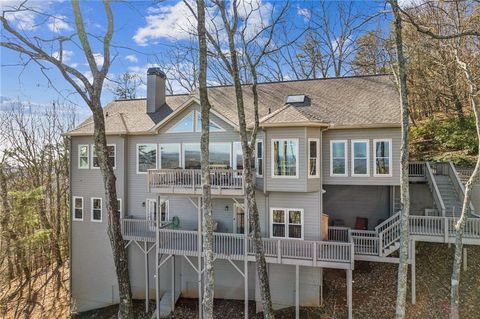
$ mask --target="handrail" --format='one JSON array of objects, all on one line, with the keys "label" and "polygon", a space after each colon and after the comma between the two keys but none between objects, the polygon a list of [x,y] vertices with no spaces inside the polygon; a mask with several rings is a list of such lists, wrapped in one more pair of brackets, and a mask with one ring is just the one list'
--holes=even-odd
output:
[{"label": "handrail", "polygon": [[396,222],[400,217],[400,215],[401,211],[399,211],[375,227],[375,231],[377,234],[381,232],[390,225]]},{"label": "handrail", "polygon": [[[463,206],[464,196],[465,192],[465,188],[454,165],[450,160],[449,163],[449,175],[452,182],[453,183],[460,201],[462,204],[462,208]],[[475,211],[474,207],[472,202],[470,200],[470,211],[473,212]]]},{"label": "handrail", "polygon": [[425,177],[425,162],[409,162],[409,177]]},{"label": "handrail", "polygon": [[439,190],[437,185],[429,162],[426,162],[426,168],[427,172],[426,176],[427,178],[427,182],[432,192],[435,201],[437,205],[437,209],[439,206],[442,216],[445,216],[445,206]]}]

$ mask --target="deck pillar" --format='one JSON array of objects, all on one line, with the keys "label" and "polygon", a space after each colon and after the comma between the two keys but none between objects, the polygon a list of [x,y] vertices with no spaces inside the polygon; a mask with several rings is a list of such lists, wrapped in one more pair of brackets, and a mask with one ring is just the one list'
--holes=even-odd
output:
[{"label": "deck pillar", "polygon": [[197,216],[198,221],[197,244],[198,261],[197,272],[198,288],[199,310],[199,319],[202,319],[203,310],[202,303],[202,218],[201,211],[202,207],[201,198],[199,195],[197,204],[198,218]]},{"label": "deck pillar", "polygon": [[299,264],[295,265],[295,318],[298,319],[299,319],[299,297]]},{"label": "deck pillar", "polygon": [[[160,260],[159,262],[160,255],[159,238],[160,218],[158,212],[156,215],[155,233],[156,239],[156,245],[155,266],[155,284],[156,294],[155,298],[156,304],[156,318],[159,319],[160,317],[160,279],[159,268]],[[160,196],[158,196],[157,200],[160,201]]]},{"label": "deck pillar", "polygon": [[352,303],[353,296],[352,295],[352,271],[351,269],[347,269],[346,271],[347,289],[347,295],[348,315],[348,319],[352,319],[353,318]]},{"label": "deck pillar", "polygon": [[248,294],[248,237],[250,226],[248,203],[247,196],[245,196],[244,199],[244,300],[245,298],[244,305],[244,313],[245,319],[248,319],[248,310],[249,304],[248,306],[249,301]]},{"label": "deck pillar", "polygon": [[323,268],[320,268],[320,305],[323,306]]},{"label": "deck pillar", "polygon": [[463,270],[466,271],[467,271],[468,266],[467,263],[467,248],[463,248]]},{"label": "deck pillar", "polygon": [[145,240],[144,242],[144,252],[145,272],[145,312],[148,313],[149,311],[149,273],[148,254],[148,244]]},{"label": "deck pillar", "polygon": [[416,255],[415,242],[413,239],[411,242],[411,291],[412,304],[415,305],[416,301]]},{"label": "deck pillar", "polygon": [[176,297],[175,288],[175,255],[172,255],[171,260],[171,294],[171,308],[172,312],[174,311],[175,307],[175,301]]}]

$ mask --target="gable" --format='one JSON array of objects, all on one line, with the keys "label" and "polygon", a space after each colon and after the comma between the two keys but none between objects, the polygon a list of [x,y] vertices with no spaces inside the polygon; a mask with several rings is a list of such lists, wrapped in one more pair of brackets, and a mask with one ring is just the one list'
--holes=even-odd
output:
[{"label": "gable", "polygon": [[[202,124],[201,111],[196,109],[192,110],[186,115],[171,126],[165,133],[186,133],[201,132],[202,128]],[[211,119],[211,115],[209,120],[210,124],[210,132],[225,132],[224,128]]]}]

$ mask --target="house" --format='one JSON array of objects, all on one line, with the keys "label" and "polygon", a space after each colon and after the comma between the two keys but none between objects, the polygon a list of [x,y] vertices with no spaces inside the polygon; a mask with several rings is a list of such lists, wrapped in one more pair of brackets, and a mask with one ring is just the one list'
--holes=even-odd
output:
[{"label": "house", "polygon": [[[322,299],[323,268],[345,269],[349,317],[352,313],[352,273],[356,260],[380,262],[398,262],[400,224],[399,215],[400,155],[401,135],[399,97],[393,78],[387,74],[311,80],[264,83],[258,85],[260,126],[255,149],[256,195],[274,306],[278,308],[295,305],[300,306],[318,306]],[[200,197],[200,129],[201,117],[197,94],[165,95],[165,74],[156,67],[148,70],[147,99],[113,100],[104,110],[110,157],[116,176],[123,235],[128,248],[131,283],[134,299],[156,299],[157,316],[169,314],[179,296],[196,298],[201,295],[202,267]],[[248,236],[248,215],[244,206],[245,196],[242,172],[243,164],[238,128],[234,88],[230,86],[209,87],[209,98],[212,105],[210,124],[213,212],[217,227],[214,237],[215,253],[215,297],[220,298],[257,301],[257,310],[261,310],[252,241]],[[72,301],[78,312],[118,303],[118,290],[110,245],[108,238],[103,186],[93,145],[93,120],[89,119],[67,134],[71,139],[71,283]],[[454,216],[460,211],[463,186],[452,163],[411,163],[409,169],[411,185],[410,252],[409,261],[412,265],[412,302],[415,302],[415,241],[453,242]],[[480,242],[480,219],[469,218],[464,243],[476,244]],[[243,88],[247,123],[251,126],[254,120],[252,89],[246,84]]]}]

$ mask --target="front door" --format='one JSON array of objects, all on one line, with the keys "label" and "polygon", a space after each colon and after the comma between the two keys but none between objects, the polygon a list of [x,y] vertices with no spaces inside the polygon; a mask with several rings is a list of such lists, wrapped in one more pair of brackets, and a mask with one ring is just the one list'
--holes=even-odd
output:
[{"label": "front door", "polygon": [[245,218],[245,213],[243,205],[238,204],[234,204],[234,208],[233,215],[234,213],[233,220],[234,224],[233,227],[234,233],[241,234],[245,233],[244,232]]},{"label": "front door", "polygon": [[146,202],[146,217],[147,221],[151,221],[149,223],[149,228],[154,231],[155,229],[155,223],[157,219],[157,200],[155,199],[147,199]]}]

